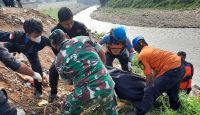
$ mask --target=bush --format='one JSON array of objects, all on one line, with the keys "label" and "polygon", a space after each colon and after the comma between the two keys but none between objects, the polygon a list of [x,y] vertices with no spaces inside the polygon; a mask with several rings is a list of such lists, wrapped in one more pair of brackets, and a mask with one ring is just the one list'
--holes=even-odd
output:
[{"label": "bush", "polygon": [[191,8],[195,8],[200,7],[200,0],[111,0],[105,5],[115,8],[119,7],[124,8],[128,7],[135,8],[178,8],[182,9]]},{"label": "bush", "polygon": [[105,33],[101,33],[99,34],[95,34],[95,37],[102,37],[106,34]]},{"label": "bush", "polygon": [[[152,107],[147,114],[148,115],[200,115],[200,103],[198,102],[199,98],[198,96],[191,97],[187,95],[186,96],[184,92],[180,92],[179,94],[181,105],[180,109],[179,109],[176,111],[172,110],[170,107],[169,102],[169,98],[166,96],[161,95],[160,97],[156,99],[156,101]],[[118,101],[123,102],[126,104],[124,108],[119,111],[119,115],[125,115],[129,113],[132,113],[139,103],[138,102],[134,102],[129,100],[118,99]],[[144,76],[143,72],[138,65],[138,55],[134,55],[132,62],[132,64],[133,72],[142,76]],[[86,114],[83,115],[103,115],[104,111],[102,106],[99,107],[93,110],[92,109],[84,113]]]}]

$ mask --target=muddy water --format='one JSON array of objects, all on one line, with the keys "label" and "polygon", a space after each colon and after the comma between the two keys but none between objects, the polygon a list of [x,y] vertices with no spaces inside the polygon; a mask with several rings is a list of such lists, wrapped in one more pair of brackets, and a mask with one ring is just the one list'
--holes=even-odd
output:
[{"label": "muddy water", "polygon": [[[179,51],[184,51],[188,54],[186,60],[190,62],[194,65],[195,73],[194,71],[193,85],[195,84],[200,85],[200,46],[200,29],[196,28],[156,28],[142,27],[128,26],[122,25],[123,26],[127,29],[127,35],[131,40],[135,37],[141,35],[139,36],[144,36],[149,45],[150,46],[155,47],[173,52],[173,53],[177,53]],[[87,27],[93,31],[97,31],[99,33],[105,33],[109,32],[110,29],[121,25],[104,22],[99,21],[92,19],[91,19],[90,15],[93,11],[97,10],[98,6],[93,6],[81,12],[74,16],[74,19],[78,21],[83,22]]]}]

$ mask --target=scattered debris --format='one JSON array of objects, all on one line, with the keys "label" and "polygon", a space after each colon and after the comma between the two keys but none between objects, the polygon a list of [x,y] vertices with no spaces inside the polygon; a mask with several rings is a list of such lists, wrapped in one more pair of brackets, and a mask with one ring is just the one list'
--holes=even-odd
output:
[{"label": "scattered debris", "polygon": [[39,106],[45,105],[49,103],[48,102],[47,100],[43,100],[39,102],[38,105]]},{"label": "scattered debris", "polygon": [[[40,107],[36,104],[42,100],[35,98],[34,93],[35,88],[34,88],[28,80],[33,78],[30,76],[28,76],[17,73],[6,67],[5,66],[4,64],[0,63],[0,87],[4,87],[4,88],[8,94],[8,99],[11,104],[17,108],[23,108],[23,110],[27,115],[31,115],[34,113],[37,115],[44,115],[44,110],[45,108],[45,113],[47,115],[53,114],[56,115],[60,114],[60,107],[62,103],[66,98],[66,96],[63,96],[63,98],[59,98],[51,105],[48,104],[48,107],[43,106],[43,105]],[[23,30],[23,24],[26,19],[33,18],[37,18],[37,19],[42,21],[45,32],[44,31],[43,35],[49,36],[51,28],[57,24],[58,22],[55,20],[46,15],[41,13],[41,12],[30,9],[16,8],[11,8],[5,7],[5,10],[1,11],[0,16],[0,24],[1,26],[0,31],[6,31],[10,32],[19,30]],[[47,100],[48,98],[50,87],[47,87],[49,83],[46,81],[49,81],[48,71],[52,63],[55,59],[55,56],[50,47],[45,47],[43,50],[38,53],[42,67],[45,72],[44,78],[43,82],[45,83],[43,86],[43,100]],[[63,80],[59,79],[58,87],[59,87],[63,86],[62,91],[58,91],[58,95],[62,93],[67,91],[71,91],[74,87],[64,85]],[[16,53],[16,55],[14,54],[16,58],[30,67],[30,64],[28,60],[25,55]],[[45,57],[48,56],[48,59]]]}]

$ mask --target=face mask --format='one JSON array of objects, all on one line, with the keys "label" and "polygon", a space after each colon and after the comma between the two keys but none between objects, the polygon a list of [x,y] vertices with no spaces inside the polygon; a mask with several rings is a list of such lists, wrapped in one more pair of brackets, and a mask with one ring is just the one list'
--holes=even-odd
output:
[{"label": "face mask", "polygon": [[41,36],[40,36],[36,38],[32,38],[31,36],[31,41],[33,41],[39,43],[41,42]]}]

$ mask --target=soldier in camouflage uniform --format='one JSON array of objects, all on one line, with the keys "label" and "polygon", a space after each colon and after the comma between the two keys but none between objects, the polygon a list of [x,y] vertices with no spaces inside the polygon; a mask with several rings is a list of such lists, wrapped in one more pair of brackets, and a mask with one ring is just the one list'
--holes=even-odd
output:
[{"label": "soldier in camouflage uniform", "polygon": [[55,63],[56,68],[60,76],[67,85],[71,84],[72,81],[75,89],[67,98],[65,102],[63,103],[61,113],[62,111],[62,115],[78,115],[82,113],[86,109],[94,105],[99,104],[104,107],[106,115],[116,115],[118,114],[116,110],[117,103],[116,96],[114,90],[114,83],[107,70],[99,57],[105,56],[104,52],[102,48],[96,41],[89,37],[83,36],[76,37],[71,39],[67,39],[65,34],[62,30],[58,29],[53,31],[49,38],[51,40],[51,44],[55,49],[60,50],[56,58]]}]

